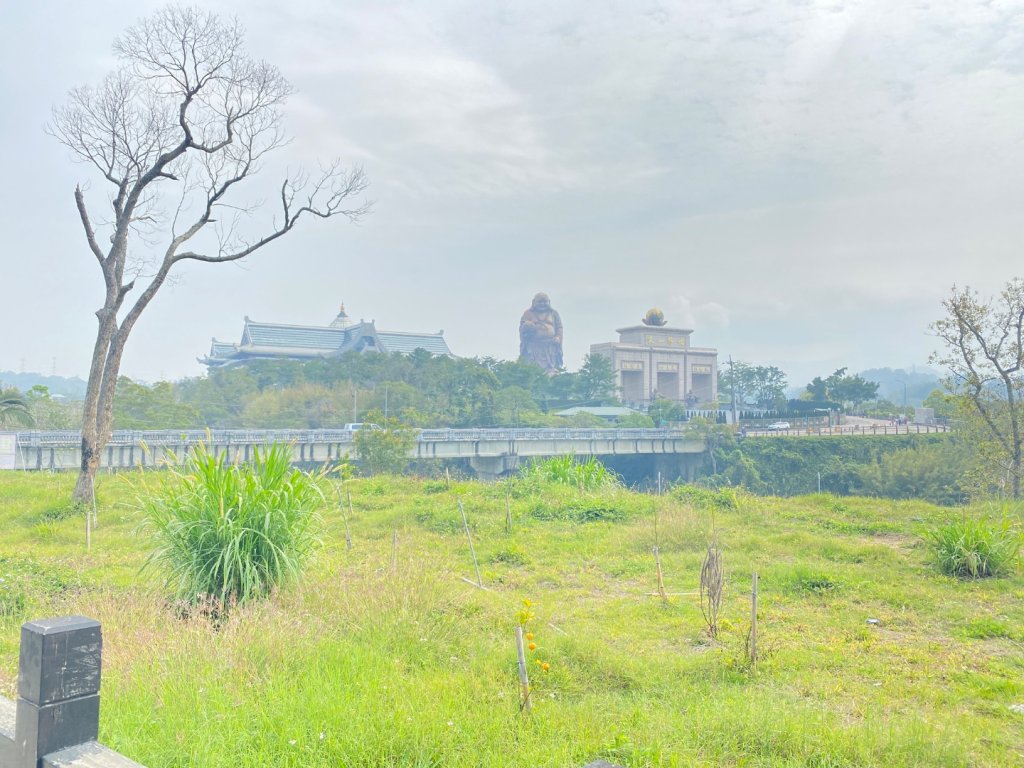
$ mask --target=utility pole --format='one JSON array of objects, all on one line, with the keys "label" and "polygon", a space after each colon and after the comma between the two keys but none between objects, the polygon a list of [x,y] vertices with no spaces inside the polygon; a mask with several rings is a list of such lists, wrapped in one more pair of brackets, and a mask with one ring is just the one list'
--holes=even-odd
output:
[{"label": "utility pole", "polygon": [[732,419],[732,424],[734,428],[738,425],[736,405],[736,386],[733,362],[731,353],[729,357],[730,377],[731,403]]}]

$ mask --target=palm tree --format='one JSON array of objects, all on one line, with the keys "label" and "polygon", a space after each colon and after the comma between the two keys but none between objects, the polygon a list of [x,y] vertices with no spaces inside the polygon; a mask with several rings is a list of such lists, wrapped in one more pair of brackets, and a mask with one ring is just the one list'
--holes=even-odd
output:
[{"label": "palm tree", "polygon": [[28,404],[22,395],[15,389],[0,390],[0,427],[11,425],[30,427],[34,424],[34,419],[29,409]]}]

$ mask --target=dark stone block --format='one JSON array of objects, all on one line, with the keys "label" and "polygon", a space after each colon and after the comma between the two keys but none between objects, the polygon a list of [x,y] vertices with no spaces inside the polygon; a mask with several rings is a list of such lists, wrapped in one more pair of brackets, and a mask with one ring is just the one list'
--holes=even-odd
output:
[{"label": "dark stone block", "polygon": [[22,626],[19,668],[19,696],[28,702],[41,706],[74,698],[98,694],[100,688],[102,639],[99,622],[79,616],[28,622]]},{"label": "dark stone block", "polygon": [[39,707],[21,698],[17,701],[16,746],[21,752],[26,766],[36,766],[39,757],[67,747],[95,740],[98,736],[99,694],[95,694]]}]

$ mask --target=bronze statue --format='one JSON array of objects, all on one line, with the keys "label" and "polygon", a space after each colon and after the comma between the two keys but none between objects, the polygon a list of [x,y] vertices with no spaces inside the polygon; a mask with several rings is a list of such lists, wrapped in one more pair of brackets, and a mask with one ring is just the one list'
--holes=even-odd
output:
[{"label": "bronze statue", "polygon": [[549,375],[555,375],[563,366],[563,352],[562,347],[563,329],[559,313],[551,308],[549,297],[544,293],[537,293],[532,302],[532,306],[523,313],[520,324],[520,361],[536,363]]}]

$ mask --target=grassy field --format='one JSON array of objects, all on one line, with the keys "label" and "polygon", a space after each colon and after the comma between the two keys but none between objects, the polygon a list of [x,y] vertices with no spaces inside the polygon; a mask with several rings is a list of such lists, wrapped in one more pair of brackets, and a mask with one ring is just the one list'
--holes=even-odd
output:
[{"label": "grassy field", "polygon": [[[129,474],[100,478],[99,528],[86,551],[84,518],[63,506],[72,477],[5,472],[0,482],[0,693],[12,696],[16,680],[18,627],[26,618],[78,613],[102,620],[105,638],[101,740],[151,768],[172,766],[576,766],[599,757],[627,766],[1024,766],[1024,716],[1009,708],[1024,701],[1024,576],[959,582],[937,572],[921,536],[942,518],[960,514],[921,503],[832,497],[759,498],[730,492],[656,498],[615,490],[586,495],[564,487],[521,490],[512,498],[513,532],[506,532],[504,487],[395,478],[351,480],[353,549],[346,549],[341,513],[333,505],[323,511],[323,546],[301,585],[237,610],[219,628],[200,617],[176,618],[157,574],[139,573],[150,547],[134,501],[155,478]],[[719,641],[708,640],[695,590],[712,520],[725,552],[727,582]],[[513,629],[525,599],[533,602],[533,713],[519,712]],[[752,669],[746,660],[751,571],[760,573],[759,663]],[[468,514],[486,591],[467,584],[475,575],[457,505],[461,498]],[[669,602],[655,596],[655,511]]]}]

